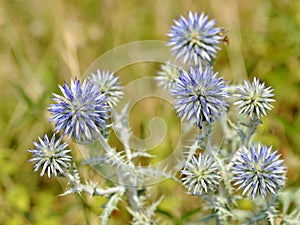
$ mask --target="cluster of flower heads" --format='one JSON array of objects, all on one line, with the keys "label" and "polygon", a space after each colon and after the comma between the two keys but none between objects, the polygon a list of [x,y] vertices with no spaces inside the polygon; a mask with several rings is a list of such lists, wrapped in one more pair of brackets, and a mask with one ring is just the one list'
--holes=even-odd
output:
[{"label": "cluster of flower heads", "polygon": [[[172,51],[187,64],[188,70],[179,69],[170,63],[164,64],[157,80],[159,85],[169,90],[174,99],[174,106],[179,116],[193,123],[201,129],[205,123],[210,124],[219,118],[223,112],[227,111],[228,105],[225,100],[230,96],[226,91],[225,81],[213,71],[212,63],[223,37],[221,28],[216,28],[214,20],[208,21],[208,15],[189,12],[187,19],[182,16],[176,21],[168,35],[170,39],[168,44],[172,47]],[[50,141],[46,134],[43,139],[39,138],[39,142],[33,141],[35,149],[29,149],[33,156],[30,161],[34,163],[34,172],[41,168],[41,176],[45,174],[56,176],[63,173],[69,166],[72,160],[67,143],[61,143],[63,137],[67,136],[76,142],[85,144],[93,141],[107,128],[111,108],[116,105],[123,94],[118,78],[112,72],[98,70],[82,82],[76,79],[72,80],[70,86],[66,83],[62,86],[58,85],[62,95],[54,94],[52,99],[55,103],[50,105],[48,109],[52,115],[50,119],[55,125],[54,133],[59,133],[63,136],[57,140],[54,134]],[[233,176],[232,183],[238,190],[243,189],[242,194],[252,198],[259,196],[266,197],[268,193],[275,195],[286,183],[286,168],[276,151],[272,152],[272,147],[258,145],[257,149],[253,143],[250,148],[242,147],[235,153],[228,168]],[[222,180],[221,169],[213,156],[206,153],[198,156],[192,156],[181,171],[183,184],[187,187],[188,191],[195,195],[201,195],[216,191]],[[248,116],[252,119],[261,118],[272,108],[273,96],[272,87],[266,87],[265,83],[261,83],[255,77],[253,83],[247,81],[237,87],[237,92],[234,96],[238,99],[235,104],[240,109],[240,113]]]},{"label": "cluster of flower heads", "polygon": [[[215,27],[215,20],[208,21],[208,15],[189,12],[187,19],[182,16],[177,20],[174,20],[175,25],[172,26],[168,36],[170,37],[168,45],[172,46],[171,51],[179,58],[183,61],[188,70],[178,69],[176,65],[166,64],[162,66],[162,71],[158,73],[158,79],[159,85],[170,91],[174,98],[174,106],[179,116],[193,123],[201,129],[204,124],[210,124],[219,118],[222,113],[227,111],[228,107],[226,101],[229,95],[226,91],[227,87],[223,79],[218,77],[218,73],[213,73],[213,61],[219,48],[218,45],[222,40],[222,29]],[[266,197],[267,193],[275,194],[284,186],[286,179],[286,168],[276,151],[272,152],[271,147],[258,145],[256,152],[254,144],[249,149],[243,147],[235,153],[230,165],[230,171],[233,176],[232,182],[234,186],[238,186],[237,190],[243,189],[243,195],[247,193],[248,197],[254,198],[258,196]],[[205,194],[216,189],[222,179],[218,165],[214,160],[214,156],[206,154],[200,154],[198,158],[193,156],[181,172],[183,176],[182,180],[188,191],[195,195],[200,195]],[[237,87],[234,96],[237,100],[234,104],[240,109],[239,113],[248,117],[252,120],[261,119],[272,107],[271,103],[274,102],[273,95],[273,89],[260,82],[256,77],[253,82],[246,81]]]},{"label": "cluster of flower heads", "polygon": [[67,136],[78,143],[83,144],[87,144],[94,141],[101,133],[106,130],[109,122],[110,113],[111,107],[118,102],[123,93],[117,77],[112,73],[98,70],[96,74],[94,72],[91,77],[81,81],[77,79],[72,79],[70,86],[65,82],[63,86],[58,85],[62,95],[54,94],[52,99],[55,103],[49,105],[48,109],[51,114],[50,121],[54,123],[54,134],[49,143],[47,135],[43,140],[39,138],[40,143],[33,142],[37,149],[28,151],[32,152],[34,158],[30,160],[35,164],[35,171],[42,166],[41,176],[47,171],[49,176],[53,173],[56,177],[58,172],[62,173],[64,168],[66,168],[66,162],[70,161],[70,156],[66,155],[71,151],[65,149],[67,143],[60,144],[61,138],[55,142],[55,134],[61,133],[62,137]]},{"label": "cluster of flower heads", "polygon": [[[232,175],[232,182],[234,186],[237,186],[237,190],[243,189],[242,195],[247,194],[247,197],[252,198],[259,196],[266,197],[268,193],[275,195],[282,189],[286,182],[286,173],[287,169],[280,158],[280,154],[277,154],[278,151],[272,151],[272,147],[264,146],[263,147],[259,142],[256,148],[254,144],[251,145],[249,149],[244,146],[239,149],[234,155],[229,165],[229,169]],[[199,154],[198,159],[194,156],[187,162],[184,168],[181,172],[183,176],[182,180],[188,191],[195,195],[202,195],[210,192],[214,192],[219,185],[222,178],[219,165],[215,160],[214,156],[206,154]]]},{"label": "cluster of flower heads", "polygon": [[218,47],[224,37],[222,36],[223,30],[222,28],[215,27],[215,20],[208,20],[208,16],[203,13],[200,16],[197,12],[193,13],[189,11],[187,20],[182,14],[179,19],[175,20],[168,35],[170,37],[168,45],[173,47],[171,49],[177,56],[177,58],[182,58],[184,63],[188,62],[193,63],[197,65],[203,62],[211,63],[216,56],[217,51],[221,48]]}]

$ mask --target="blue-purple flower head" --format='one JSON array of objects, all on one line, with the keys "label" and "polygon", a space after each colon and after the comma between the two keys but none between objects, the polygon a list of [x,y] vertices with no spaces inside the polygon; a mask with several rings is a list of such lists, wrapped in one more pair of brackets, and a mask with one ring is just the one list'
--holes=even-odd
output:
[{"label": "blue-purple flower head", "polygon": [[52,116],[50,121],[55,123],[55,133],[62,131],[63,135],[67,135],[71,138],[79,143],[89,143],[96,139],[102,131],[106,129],[108,117],[108,111],[109,109],[107,105],[106,96],[98,91],[91,82],[85,80],[81,83],[76,79],[71,80],[71,84],[70,87],[65,81],[64,85],[59,87],[63,95],[53,94],[53,100],[57,104],[50,104],[48,109]]},{"label": "blue-purple flower head", "polygon": [[175,24],[171,26],[171,29],[168,35],[170,38],[168,44],[169,46],[173,46],[171,50],[177,55],[177,58],[182,58],[184,63],[189,62],[194,62],[195,64],[206,63],[211,63],[216,56],[217,51],[220,49],[218,46],[222,41],[224,37],[222,36],[223,30],[222,28],[215,27],[215,20],[208,20],[208,16],[203,13],[200,16],[197,11],[196,13],[188,12],[188,18],[185,18],[181,15],[178,20],[174,20]]},{"label": "blue-purple flower head", "polygon": [[270,87],[266,87],[265,83],[261,83],[260,84],[259,79],[255,78],[251,84],[249,81],[245,81],[243,85],[240,85],[237,87],[238,93],[234,95],[239,99],[234,104],[239,106],[237,107],[240,109],[240,113],[241,113],[248,116],[252,119],[256,118],[260,119],[261,117],[266,115],[268,111],[272,109],[274,107],[270,104],[275,101],[272,97],[275,95],[271,92],[274,90]]},{"label": "blue-purple flower head", "polygon": [[215,190],[218,186],[221,179],[222,179],[219,168],[217,162],[215,162],[213,157],[208,155],[203,154],[199,154],[199,157],[192,156],[191,160],[186,163],[185,168],[181,172],[184,176],[182,179],[183,183],[188,190],[190,192],[194,195],[202,195]]},{"label": "blue-purple flower head", "polygon": [[223,78],[217,77],[218,73],[214,73],[212,67],[207,67],[203,68],[200,66],[195,69],[191,67],[189,72],[182,70],[181,69],[179,78],[175,81],[172,89],[171,94],[175,97],[174,106],[178,114],[182,119],[186,119],[194,123],[201,129],[204,122],[209,124],[218,119],[223,112],[227,110],[227,104],[225,100],[228,94],[224,89],[226,88]]},{"label": "blue-purple flower head", "polygon": [[101,93],[105,94],[107,101],[108,104],[111,108],[116,105],[119,101],[119,100],[124,94],[122,90],[122,86],[120,86],[119,77],[114,76],[114,72],[104,71],[98,69],[96,73],[92,73],[91,77],[89,79]]},{"label": "blue-purple flower head", "polygon": [[271,193],[272,195],[276,195],[282,188],[285,184],[286,180],[286,168],[283,164],[283,160],[279,159],[280,155],[276,151],[272,152],[272,147],[258,145],[256,149],[253,143],[249,149],[243,147],[236,153],[232,160],[230,170],[233,176],[232,182],[234,186],[238,186],[237,190],[243,189],[242,195],[245,195],[247,193],[248,198],[254,198],[258,196],[266,197],[267,193]]},{"label": "blue-purple flower head", "polygon": [[63,173],[69,166],[72,160],[72,158],[69,154],[71,150],[67,149],[68,143],[61,143],[61,138],[55,141],[55,134],[52,137],[50,141],[45,133],[43,140],[38,136],[39,142],[34,141],[33,143],[36,149],[31,149],[27,151],[32,152],[33,158],[28,161],[35,163],[34,164],[34,169],[35,173],[41,167],[41,171],[40,175],[43,176],[46,172],[49,178],[52,175],[56,176]]}]

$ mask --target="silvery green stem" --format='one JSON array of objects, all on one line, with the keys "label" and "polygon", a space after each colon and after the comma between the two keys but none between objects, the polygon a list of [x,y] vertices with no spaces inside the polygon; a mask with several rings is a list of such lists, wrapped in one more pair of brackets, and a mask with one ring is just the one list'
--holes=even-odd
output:
[{"label": "silvery green stem", "polygon": [[[191,159],[195,153],[199,145],[199,138],[197,139],[195,141],[189,149],[187,160],[186,160],[187,162],[191,160]],[[200,133],[199,137],[202,135]]]},{"label": "silvery green stem", "polygon": [[[189,162],[195,153],[198,147],[199,147],[207,151],[208,154],[211,150],[211,126],[212,125],[204,123],[206,124],[203,124],[202,130],[198,137],[189,149],[187,160]],[[207,140],[206,145],[203,145],[203,142]]]},{"label": "silvery green stem", "polygon": [[112,188],[106,189],[97,188],[96,186],[92,185],[87,185],[79,183],[75,176],[67,172],[67,173],[62,174],[68,179],[68,181],[74,185],[77,192],[83,192],[88,194],[91,196],[104,196],[119,192],[124,192],[124,187],[122,186],[117,186]]},{"label": "silvery green stem", "polygon": [[129,140],[131,132],[129,128],[128,129],[127,113],[129,105],[129,103],[127,103],[123,108],[120,114],[119,115],[116,111],[112,111],[113,117],[115,120],[116,121],[114,125],[113,126],[114,131],[116,132],[121,140],[122,144],[123,144],[126,155],[127,158],[130,165],[133,166],[132,159],[132,155],[129,143]]},{"label": "silvery green stem", "polygon": [[[212,147],[211,144],[211,124],[205,123],[203,123],[202,131],[198,138],[198,142],[199,146],[205,150],[207,152],[205,153],[211,154]],[[206,140],[206,145],[201,145],[201,142],[204,142],[204,144]]]},{"label": "silvery green stem", "polygon": [[[128,109],[129,104],[127,103],[122,110],[120,114],[119,114],[114,111],[112,112],[116,122],[114,125],[114,131],[118,133],[120,140],[122,143],[124,147],[127,159],[130,166],[134,168],[134,165],[132,161],[132,154],[129,143],[130,134],[131,134],[130,130],[128,127],[127,115]],[[129,202],[133,209],[137,211],[141,211],[138,205],[137,182],[137,177],[133,176],[129,176],[123,175],[125,174],[120,171],[118,173],[119,180],[123,180],[128,179],[127,183],[131,186],[127,186],[126,191],[127,194],[129,199]]]},{"label": "silvery green stem", "polygon": [[212,153],[212,147],[211,140],[212,136],[211,131],[211,124],[204,124],[203,129],[203,131],[207,138],[206,149],[205,147],[206,153],[211,155]]},{"label": "silvery green stem", "polygon": [[125,151],[129,164],[129,165],[133,166],[132,159],[132,155],[129,143],[129,139],[128,138],[124,138],[128,136],[123,137],[125,136],[121,134],[122,143],[124,147]]},{"label": "silvery green stem", "polygon": [[111,148],[102,134],[100,134],[98,138],[99,141],[102,146],[106,152],[109,152]]},{"label": "silvery green stem", "polygon": [[[128,187],[126,188],[129,200],[130,203],[135,210],[138,209],[135,199],[137,199],[137,194],[136,185],[137,187],[136,177],[132,176],[133,177],[128,177],[128,174],[124,173],[120,168],[116,168],[119,181],[120,184],[124,184],[129,182],[125,179],[130,179],[130,185],[133,187]],[[111,148],[104,137],[101,135],[99,135],[98,139],[100,143],[106,152],[111,152]],[[123,143],[128,143],[128,141],[127,139],[126,141],[124,137]],[[128,146],[130,145],[128,145],[124,147],[127,148],[127,151],[131,151],[130,150]],[[133,164],[130,160],[129,163],[132,168],[133,166]],[[131,154],[130,152],[129,157]],[[128,155],[127,156],[129,159]],[[134,179],[136,180],[131,180]],[[121,187],[124,188],[126,187]]]},{"label": "silvery green stem", "polygon": [[255,133],[258,126],[259,125],[261,125],[261,120],[257,119],[259,118],[254,118],[253,120],[252,118],[248,126],[248,132],[247,132],[243,141],[243,145],[248,147],[250,146],[253,134]]},{"label": "silvery green stem", "polygon": [[127,187],[127,192],[126,192],[128,196],[129,200],[129,202],[132,208],[137,212],[139,212],[141,210],[138,203],[138,199],[137,188],[136,186],[132,186],[128,188]]}]

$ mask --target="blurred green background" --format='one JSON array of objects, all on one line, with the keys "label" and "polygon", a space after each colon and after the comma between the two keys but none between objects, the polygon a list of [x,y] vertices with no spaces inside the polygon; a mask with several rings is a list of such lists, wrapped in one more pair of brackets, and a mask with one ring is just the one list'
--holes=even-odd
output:
[{"label": "blurred green background", "polygon": [[[182,1],[160,0],[128,0],[124,1],[108,0],[89,1],[85,0],[48,1],[28,0],[24,1],[10,0],[1,0],[0,5],[0,91],[0,224],[64,224],[68,225],[83,224],[97,224],[104,198],[73,195],[58,197],[65,189],[66,182],[58,178],[49,179],[33,172],[32,166],[28,161],[30,154],[26,151],[32,147],[32,141],[46,132],[50,134],[53,127],[48,123],[47,107],[52,92],[58,92],[57,84],[61,84],[64,80],[69,81],[71,77],[79,77],[95,59],[109,50],[122,44],[142,40],[167,40],[166,35],[174,19],[190,10],[209,13],[210,18],[216,18],[217,25],[228,29],[229,44],[221,47],[215,66],[225,78],[234,82],[239,82],[248,77],[252,79],[255,75],[273,87],[276,97],[275,107],[259,129],[257,139],[266,144],[272,145],[282,153],[288,168],[288,187],[299,188],[300,146],[300,1],[284,0],[247,1],[243,0],[186,0]],[[165,211],[178,218],[198,206],[193,197],[186,195],[183,188],[171,181],[167,181],[152,190],[153,200],[162,194],[166,196],[160,207],[160,211]],[[143,74],[144,70],[154,75],[159,67],[158,63],[147,68],[138,65],[120,74],[122,82],[126,83],[138,77],[129,73]],[[154,115],[151,110],[143,110],[146,116],[131,118],[131,124],[136,135],[142,137],[149,118]],[[111,224],[125,224],[129,217],[121,206],[121,210],[113,213]],[[168,118],[170,109],[166,105],[165,115],[160,116]],[[166,220],[167,215],[157,214]],[[168,125],[172,126],[172,120],[167,120]],[[141,115],[140,110],[136,109],[136,114]],[[74,150],[74,156],[81,157]],[[87,169],[82,173],[92,172]]]}]

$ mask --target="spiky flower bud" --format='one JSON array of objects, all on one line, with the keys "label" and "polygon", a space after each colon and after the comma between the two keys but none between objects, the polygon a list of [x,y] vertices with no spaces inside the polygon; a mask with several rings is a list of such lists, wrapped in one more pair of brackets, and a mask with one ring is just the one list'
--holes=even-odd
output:
[{"label": "spiky flower bud", "polygon": [[210,191],[214,191],[218,187],[219,183],[222,178],[220,174],[219,168],[218,164],[214,160],[212,156],[201,154],[200,153],[197,159],[194,155],[186,164],[183,170],[181,170],[182,175],[184,175],[182,179],[183,183],[188,190],[190,192],[194,195],[202,195],[207,193]]},{"label": "spiky flower bud", "polygon": [[124,94],[122,90],[122,86],[120,86],[119,77],[114,76],[114,72],[104,71],[98,69],[96,73],[92,73],[91,77],[89,77],[89,79],[95,86],[100,93],[102,93],[106,96],[107,100],[108,103],[111,108],[116,105],[119,101],[119,100]]},{"label": "spiky flower bud", "polygon": [[265,83],[261,83],[260,84],[259,79],[255,78],[251,84],[249,81],[245,81],[243,85],[240,85],[236,88],[238,89],[238,93],[234,95],[239,99],[233,104],[237,105],[240,110],[240,113],[250,116],[251,119],[257,118],[260,119],[261,117],[266,115],[268,111],[272,109],[273,106],[270,104],[275,101],[275,100],[271,98],[275,95],[271,92],[274,90],[270,87],[266,87]]},{"label": "spiky flower bud", "polygon": [[47,172],[49,178],[52,173],[55,177],[59,174],[63,174],[65,169],[69,167],[72,158],[69,154],[71,150],[67,149],[68,144],[64,142],[61,144],[61,138],[55,141],[55,135],[53,135],[50,142],[47,135],[45,134],[43,140],[38,136],[39,142],[34,141],[33,143],[36,149],[31,149],[27,151],[32,152],[33,158],[28,161],[35,163],[34,164],[34,169],[35,173],[39,168],[42,168],[40,175],[43,176]]},{"label": "spiky flower bud", "polygon": [[167,90],[170,90],[173,86],[173,84],[175,81],[179,76],[180,75],[179,70],[175,65],[173,65],[169,62],[162,64],[161,69],[158,73],[158,76],[154,78],[158,81],[158,86],[160,86]]}]

